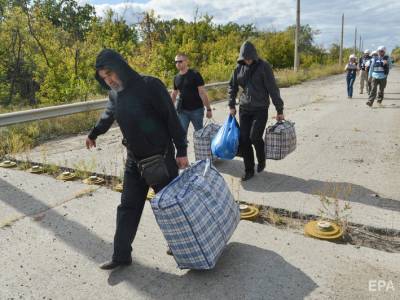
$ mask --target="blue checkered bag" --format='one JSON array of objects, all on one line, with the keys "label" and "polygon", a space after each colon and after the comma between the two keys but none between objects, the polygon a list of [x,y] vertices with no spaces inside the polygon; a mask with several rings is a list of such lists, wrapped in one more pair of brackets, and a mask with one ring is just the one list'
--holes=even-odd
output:
[{"label": "blue checkered bag", "polygon": [[184,171],[152,199],[151,205],[158,224],[165,237],[177,263],[180,269],[210,269],[214,267],[223,250],[238,224],[240,219],[239,208],[223,178],[209,160],[200,160]]},{"label": "blue checkered bag", "polygon": [[195,160],[215,159],[212,154],[211,149],[211,142],[212,140],[218,132],[221,126],[217,124],[213,123],[207,123],[210,121],[206,121],[205,125],[202,129],[198,130],[193,133],[193,140],[194,144]]}]

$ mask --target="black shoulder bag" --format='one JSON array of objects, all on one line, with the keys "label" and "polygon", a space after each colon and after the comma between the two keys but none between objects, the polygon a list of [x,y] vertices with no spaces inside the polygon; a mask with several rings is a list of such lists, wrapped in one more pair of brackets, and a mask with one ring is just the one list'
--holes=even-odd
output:
[{"label": "black shoulder bag", "polygon": [[169,180],[170,176],[165,160],[166,156],[166,152],[163,154],[157,154],[141,160],[136,161],[139,171],[141,175],[149,186],[153,186],[163,184]]},{"label": "black shoulder bag", "polygon": [[[168,146],[163,154],[158,154],[139,160],[135,156],[132,150],[130,150],[130,155],[137,166],[141,176],[146,182],[149,186],[153,186],[163,184],[169,180],[170,176],[165,160],[168,150]],[[129,145],[124,137],[121,143],[129,149]]]},{"label": "black shoulder bag", "polygon": [[132,154],[134,160],[138,168],[140,175],[146,182],[149,186],[153,186],[157,185],[164,184],[169,180],[170,176],[165,159],[167,155],[168,149],[162,154],[158,154],[150,156],[140,160],[137,160],[133,153]]}]

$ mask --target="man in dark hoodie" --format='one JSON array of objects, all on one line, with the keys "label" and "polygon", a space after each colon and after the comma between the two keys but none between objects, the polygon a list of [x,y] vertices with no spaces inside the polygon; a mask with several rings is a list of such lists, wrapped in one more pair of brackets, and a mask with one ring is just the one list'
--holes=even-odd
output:
[{"label": "man in dark hoodie", "polygon": [[[111,49],[105,49],[100,52],[96,60],[96,78],[103,87],[109,90],[109,101],[106,109],[86,139],[86,145],[88,149],[96,146],[96,136],[106,133],[116,119],[123,136],[123,143],[127,148],[127,159],[125,169],[121,202],[117,210],[117,221],[114,239],[114,253],[111,261],[102,265],[101,269],[112,269],[122,265],[128,265],[132,263],[131,253],[132,249],[131,245],[135,237],[148,191],[149,187],[139,171],[137,161],[158,154],[165,154],[165,162],[169,175],[169,180],[151,187],[157,192],[178,175],[178,168],[188,167],[187,146],[184,131],[179,120],[167,89],[159,79],[148,76],[141,76],[131,68],[121,55]],[[176,159],[174,144],[177,151]]]},{"label": "man in dark hoodie", "polygon": [[230,114],[236,115],[236,97],[240,86],[243,90],[240,96],[239,101],[240,139],[240,145],[242,154],[244,159],[245,171],[242,181],[246,181],[254,176],[254,169],[255,165],[252,145],[254,145],[258,162],[257,172],[262,172],[265,167],[265,154],[263,136],[268,117],[268,110],[271,98],[277,112],[277,121],[284,120],[283,110],[284,104],[280,96],[280,92],[278,87],[270,65],[265,61],[259,58],[256,50],[253,44],[246,40],[241,46],[237,65],[230,80],[228,90],[230,101],[229,100]]}]

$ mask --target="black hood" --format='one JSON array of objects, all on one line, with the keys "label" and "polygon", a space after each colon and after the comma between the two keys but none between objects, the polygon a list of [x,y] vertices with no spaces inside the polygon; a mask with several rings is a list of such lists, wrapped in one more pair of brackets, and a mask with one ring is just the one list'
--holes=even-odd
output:
[{"label": "black hood", "polygon": [[116,72],[119,78],[123,82],[124,87],[128,85],[129,82],[140,78],[140,75],[131,68],[126,61],[120,54],[115,51],[111,49],[103,49],[98,55],[96,59],[96,66],[95,64],[96,72],[95,77],[97,81],[101,84],[101,86],[109,90],[111,89],[99,75],[98,72],[101,69],[106,68]]},{"label": "black hood", "polygon": [[241,64],[243,64],[245,59],[250,59],[254,61],[257,61],[259,58],[256,49],[252,43],[248,41],[245,41],[241,46],[239,56],[237,62]]}]

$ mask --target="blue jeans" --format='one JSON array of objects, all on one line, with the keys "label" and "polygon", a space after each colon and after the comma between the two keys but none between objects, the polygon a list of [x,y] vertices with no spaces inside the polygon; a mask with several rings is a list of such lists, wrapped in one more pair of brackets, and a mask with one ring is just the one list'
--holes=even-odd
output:
[{"label": "blue jeans", "polygon": [[187,137],[188,128],[191,121],[195,131],[199,130],[203,128],[204,108],[204,107],[190,111],[186,110],[180,110],[178,114],[181,124],[185,131]]},{"label": "blue jeans", "polygon": [[347,88],[347,93],[349,97],[352,97],[353,93],[353,85],[355,81],[356,76],[354,75],[348,75],[346,76]]}]

